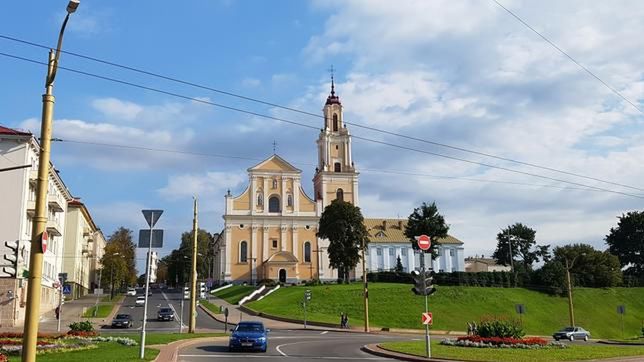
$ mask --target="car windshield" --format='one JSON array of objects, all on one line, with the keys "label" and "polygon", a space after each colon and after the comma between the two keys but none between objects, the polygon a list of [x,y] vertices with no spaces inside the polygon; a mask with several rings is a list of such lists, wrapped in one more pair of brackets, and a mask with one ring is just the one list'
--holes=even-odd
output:
[{"label": "car windshield", "polygon": [[146,298],[144,296],[141,296],[137,297],[137,300],[143,300]]},{"label": "car windshield", "polygon": [[116,319],[125,319],[129,318],[129,315],[125,314],[118,314],[116,317]]},{"label": "car windshield", "polygon": [[162,313],[169,313],[173,311],[169,308],[162,308],[158,311]]},{"label": "car windshield", "polygon": [[263,332],[264,330],[263,326],[259,324],[241,324],[237,326],[236,331],[243,332]]},{"label": "car windshield", "polygon": [[573,332],[574,330],[575,329],[571,327],[567,327],[563,329],[562,328],[561,332]]}]

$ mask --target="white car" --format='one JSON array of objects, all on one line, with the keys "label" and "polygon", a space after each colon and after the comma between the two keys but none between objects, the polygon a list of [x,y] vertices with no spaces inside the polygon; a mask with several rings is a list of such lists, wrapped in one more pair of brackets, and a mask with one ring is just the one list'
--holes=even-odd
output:
[{"label": "white car", "polygon": [[143,296],[138,296],[135,302],[136,307],[137,306],[143,306],[145,303],[145,297]]},{"label": "white car", "polygon": [[126,295],[129,296],[136,296],[136,289],[134,288],[128,288],[127,291]]}]

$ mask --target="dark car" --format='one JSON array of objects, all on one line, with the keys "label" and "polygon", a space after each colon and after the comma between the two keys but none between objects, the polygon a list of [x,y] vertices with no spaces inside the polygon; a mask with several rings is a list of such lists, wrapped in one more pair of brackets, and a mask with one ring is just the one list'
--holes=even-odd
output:
[{"label": "dark car", "polygon": [[127,314],[117,314],[115,318],[112,321],[111,326],[114,328],[128,328],[132,327],[133,324],[131,315]]},{"label": "dark car", "polygon": [[173,321],[175,317],[174,316],[174,310],[170,308],[160,308],[158,311],[157,315],[157,319],[160,321]]},{"label": "dark car", "polygon": [[553,334],[553,338],[557,341],[561,339],[567,339],[571,341],[578,340],[582,340],[586,341],[590,338],[590,334],[591,333],[580,327],[566,327]]},{"label": "dark car", "polygon": [[263,322],[246,321],[248,322],[240,322],[232,331],[229,341],[229,350],[232,351],[244,349],[254,350],[258,350],[265,353],[267,349],[267,335],[270,330],[264,328]]}]

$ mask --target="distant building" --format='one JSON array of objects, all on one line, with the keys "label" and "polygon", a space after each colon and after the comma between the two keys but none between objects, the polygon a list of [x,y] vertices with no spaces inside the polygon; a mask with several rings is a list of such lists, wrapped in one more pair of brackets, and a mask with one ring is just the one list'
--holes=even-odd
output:
[{"label": "distant building", "polygon": [[[394,270],[399,256],[405,272],[420,269],[420,253],[415,253],[410,241],[404,234],[404,230],[407,223],[407,219],[387,219],[365,218],[365,225],[368,231],[370,240],[366,257],[368,270],[372,272]],[[432,261],[430,254],[425,254],[425,262],[427,266],[431,265],[436,272],[445,272],[464,271],[464,253],[463,242],[451,236],[435,241],[438,246],[438,257]]]},{"label": "distant building", "polygon": [[495,271],[500,272],[507,272],[511,271],[511,267],[498,264],[496,260],[492,258],[485,258],[482,254],[481,256],[469,257],[465,259],[465,272],[491,272]]}]

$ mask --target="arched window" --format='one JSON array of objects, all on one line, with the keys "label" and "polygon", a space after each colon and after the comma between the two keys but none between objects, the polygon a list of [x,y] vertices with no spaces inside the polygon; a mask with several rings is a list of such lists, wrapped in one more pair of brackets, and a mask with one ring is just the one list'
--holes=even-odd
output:
[{"label": "arched window", "polygon": [[337,114],[334,113],[333,116],[333,131],[336,132],[338,131],[338,127],[339,123],[338,122],[338,118]]},{"label": "arched window", "polygon": [[248,259],[248,254],[247,256],[248,248],[247,243],[246,241],[242,241],[240,244],[240,254],[239,261],[242,263],[246,263]]},{"label": "arched window", "polygon": [[341,164],[339,162],[335,162],[337,163],[334,163],[334,171],[337,172],[341,172]]},{"label": "arched window", "polygon": [[293,196],[290,194],[288,194],[287,197],[287,206],[292,207],[293,205]]},{"label": "arched window", "polygon": [[280,212],[280,201],[278,196],[271,196],[269,199],[269,212]]},{"label": "arched window", "polygon": [[261,207],[263,207],[263,194],[261,193],[257,193],[257,205]]},{"label": "arched window", "polygon": [[340,187],[336,192],[336,199],[342,201],[344,201],[343,192],[343,191]]},{"label": "arched window", "polygon": [[311,243],[309,242],[305,242],[304,247],[304,262],[309,263],[311,262]]},{"label": "arched window", "polygon": [[277,189],[277,185],[278,185],[277,179],[273,179],[272,182],[272,187],[273,189]]}]

